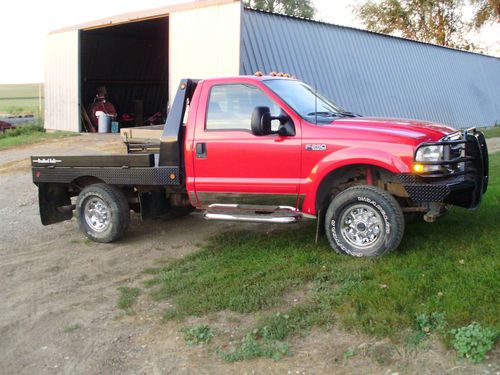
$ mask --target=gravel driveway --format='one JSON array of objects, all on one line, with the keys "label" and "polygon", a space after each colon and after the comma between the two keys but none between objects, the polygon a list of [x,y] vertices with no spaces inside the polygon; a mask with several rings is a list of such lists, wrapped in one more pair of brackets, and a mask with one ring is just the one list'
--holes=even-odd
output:
[{"label": "gravel driveway", "polygon": [[[114,244],[98,244],[84,240],[74,220],[47,227],[40,225],[36,187],[32,184],[27,157],[33,154],[91,154],[124,151],[116,135],[102,136],[83,136],[53,141],[0,152],[0,177],[1,181],[0,202],[0,286],[0,374],[86,373],[132,373],[139,369],[149,372],[177,367],[179,361],[178,356],[165,352],[151,363],[147,360],[149,349],[135,341],[153,324],[124,324],[117,318],[123,313],[116,308],[117,287],[133,283],[145,268],[153,266],[161,259],[180,257],[197,249],[207,237],[224,228],[224,224],[205,221],[199,214],[172,221],[142,222],[134,215],[129,231],[123,240]],[[130,366],[139,357],[139,366]]]}]

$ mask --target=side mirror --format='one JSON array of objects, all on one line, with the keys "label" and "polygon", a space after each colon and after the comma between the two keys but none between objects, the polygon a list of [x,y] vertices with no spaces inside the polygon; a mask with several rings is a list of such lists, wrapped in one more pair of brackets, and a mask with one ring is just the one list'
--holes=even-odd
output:
[{"label": "side mirror", "polygon": [[252,111],[251,124],[251,129],[253,134],[259,136],[265,135],[272,134],[271,125],[271,120],[272,120],[269,107],[257,107]]},{"label": "side mirror", "polygon": [[[277,134],[281,136],[295,136],[295,128],[293,123],[291,119],[288,115],[284,114],[275,117],[271,116],[269,107],[257,107],[252,111],[251,124],[252,133],[257,136],[260,136],[273,134]],[[279,120],[280,124],[278,130],[274,131],[272,129],[272,120]]]}]

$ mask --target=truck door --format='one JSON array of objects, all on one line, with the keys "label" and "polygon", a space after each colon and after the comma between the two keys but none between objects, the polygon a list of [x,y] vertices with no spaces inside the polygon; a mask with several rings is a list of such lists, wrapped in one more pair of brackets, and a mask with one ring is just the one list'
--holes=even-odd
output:
[{"label": "truck door", "polygon": [[277,102],[271,98],[271,94],[252,84],[215,84],[204,85],[200,101],[207,103],[207,111],[197,117],[193,150],[194,180],[197,197],[203,208],[213,204],[243,204],[252,206],[277,205],[297,207],[299,180],[301,144],[300,135],[300,120],[292,118],[296,131],[296,136],[280,136],[276,134],[261,136],[253,135],[251,129],[251,117],[254,107],[265,106],[271,108],[271,115],[279,115],[283,110]]}]

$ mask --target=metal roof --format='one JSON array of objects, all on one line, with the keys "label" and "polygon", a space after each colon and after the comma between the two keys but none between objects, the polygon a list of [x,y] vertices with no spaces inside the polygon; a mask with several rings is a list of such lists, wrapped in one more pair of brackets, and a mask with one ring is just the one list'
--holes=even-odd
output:
[{"label": "metal roof", "polygon": [[252,74],[257,71],[282,71],[290,73],[310,84],[349,110],[366,115],[408,118],[415,118],[448,124],[458,128],[474,126],[490,126],[500,121],[500,59],[493,57],[366,31],[352,28],[253,10],[245,8],[242,15],[240,74]]},{"label": "metal roof", "polygon": [[111,26],[124,23],[138,22],[139,21],[167,16],[173,12],[221,5],[229,3],[239,2],[241,0],[196,0],[189,2],[185,2],[162,7],[137,11],[116,15],[71,26],[52,31],[48,34],[58,33],[75,30],[86,30]]}]

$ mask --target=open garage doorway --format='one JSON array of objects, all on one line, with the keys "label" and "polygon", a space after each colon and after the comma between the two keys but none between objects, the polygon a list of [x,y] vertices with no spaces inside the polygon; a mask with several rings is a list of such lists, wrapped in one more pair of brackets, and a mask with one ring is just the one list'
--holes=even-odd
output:
[{"label": "open garage doorway", "polygon": [[[100,109],[110,113],[114,106],[115,114],[110,130],[117,131],[117,128],[162,124],[166,118],[168,101],[168,50],[168,37],[169,23],[168,16],[163,17],[80,31],[80,102],[85,111],[82,117],[82,131],[90,131],[88,121],[92,122],[95,131],[98,127],[95,112]],[[96,102],[101,101],[106,97],[106,103],[113,104],[102,107],[96,106]]]}]

